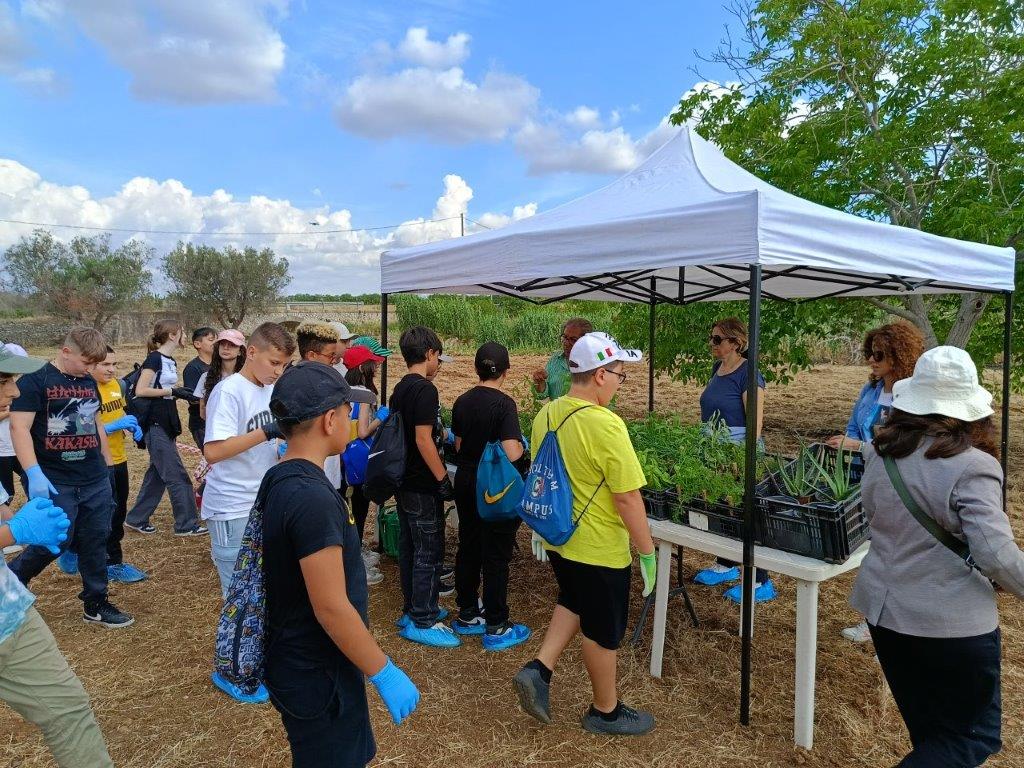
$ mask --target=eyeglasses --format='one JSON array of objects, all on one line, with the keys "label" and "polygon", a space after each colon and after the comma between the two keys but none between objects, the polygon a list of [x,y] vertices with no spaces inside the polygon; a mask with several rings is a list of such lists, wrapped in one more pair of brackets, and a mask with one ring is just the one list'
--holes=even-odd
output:
[{"label": "eyeglasses", "polygon": [[619,385],[623,384],[627,378],[627,373],[621,372],[605,369],[607,372],[616,376],[619,378]]},{"label": "eyeglasses", "polygon": [[878,350],[867,352],[865,354],[865,359],[869,361],[873,360],[876,362],[881,362],[885,359],[886,355],[884,351]]},{"label": "eyeglasses", "polygon": [[719,346],[723,340],[735,341],[737,337],[726,336],[722,336],[715,334],[713,334],[708,337],[709,342],[714,346]]}]

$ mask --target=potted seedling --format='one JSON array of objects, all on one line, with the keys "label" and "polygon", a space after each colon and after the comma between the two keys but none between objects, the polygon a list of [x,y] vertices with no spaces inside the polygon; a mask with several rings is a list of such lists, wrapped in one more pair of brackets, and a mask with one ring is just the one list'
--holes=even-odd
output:
[{"label": "potted seedling", "polygon": [[787,494],[802,504],[809,504],[813,499],[821,472],[821,468],[813,454],[802,442],[796,460],[786,463],[781,459],[777,459],[776,477]]},{"label": "potted seedling", "polygon": [[827,467],[823,457],[809,451],[809,458],[818,472],[820,485],[818,489],[818,495],[826,502],[831,505],[842,503],[855,494],[858,485],[851,480],[852,470],[852,462],[848,452],[840,447],[834,464],[831,468]]}]

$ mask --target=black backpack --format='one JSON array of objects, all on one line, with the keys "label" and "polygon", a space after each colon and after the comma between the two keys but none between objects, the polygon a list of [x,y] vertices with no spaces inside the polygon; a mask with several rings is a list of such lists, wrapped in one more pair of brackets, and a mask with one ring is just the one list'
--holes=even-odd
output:
[{"label": "black backpack", "polygon": [[363,495],[380,506],[400,489],[404,477],[406,464],[406,443],[404,425],[400,411],[396,410],[391,412],[385,422],[379,426],[374,435],[367,460],[363,487]]},{"label": "black backpack", "polygon": [[121,379],[121,388],[125,401],[125,407],[126,413],[135,416],[143,430],[147,429],[147,420],[152,403],[151,399],[137,397],[136,390],[139,378],[143,369],[141,364],[135,363],[132,371]]}]

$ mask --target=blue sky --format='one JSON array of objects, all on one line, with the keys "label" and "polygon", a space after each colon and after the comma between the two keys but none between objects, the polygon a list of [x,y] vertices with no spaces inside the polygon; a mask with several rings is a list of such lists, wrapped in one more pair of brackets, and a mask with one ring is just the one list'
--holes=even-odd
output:
[{"label": "blue sky", "polygon": [[[682,94],[702,79],[692,72],[693,50],[712,51],[731,17],[717,2],[645,2],[635,6],[609,2],[329,2],[265,0],[0,0],[0,218],[106,227],[198,231],[193,240],[269,245],[291,259],[294,291],[374,290],[376,258],[382,248],[454,235],[457,222],[323,236],[307,222],[321,220],[321,230],[373,227],[466,213],[494,227],[588,191],[630,168],[665,139],[667,128],[660,124]],[[0,222],[0,248],[31,229]],[[289,231],[286,237],[216,237],[216,232]],[[175,242],[173,236],[145,235],[160,255]],[[704,63],[700,73],[711,80],[729,75]]]}]

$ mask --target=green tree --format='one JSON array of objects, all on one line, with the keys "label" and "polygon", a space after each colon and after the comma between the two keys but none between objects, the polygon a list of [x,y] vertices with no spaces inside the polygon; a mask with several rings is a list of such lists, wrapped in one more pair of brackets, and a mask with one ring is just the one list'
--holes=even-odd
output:
[{"label": "green tree", "polygon": [[214,317],[225,327],[237,328],[248,315],[268,310],[280,300],[283,291],[291,281],[287,259],[276,257],[272,249],[247,247],[241,250],[228,246],[221,250],[211,246],[180,243],[163,260],[164,269],[174,288],[172,296],[188,314],[198,317]]},{"label": "green tree", "polygon": [[146,297],[151,279],[145,265],[152,256],[153,250],[140,241],[132,239],[111,250],[109,234],[86,237],[76,237],[68,243],[57,240],[47,231],[38,228],[30,237],[23,237],[3,254],[3,264],[13,290],[30,297],[44,311],[102,330],[114,315]]},{"label": "green tree", "polygon": [[[1003,0],[759,0],[733,6],[742,28],[741,40],[728,39],[707,59],[730,68],[736,79],[725,86],[688,92],[671,118],[675,124],[696,119],[698,132],[719,144],[731,159],[780,188],[834,208],[946,236],[1017,248],[1018,260],[1024,256],[1024,112],[1019,105],[1024,88],[1024,14],[1020,3]],[[1002,306],[988,294],[970,293],[953,298],[915,295],[867,301],[920,327],[930,347],[940,341],[987,353],[992,343],[971,344],[972,332],[990,305]]]}]

